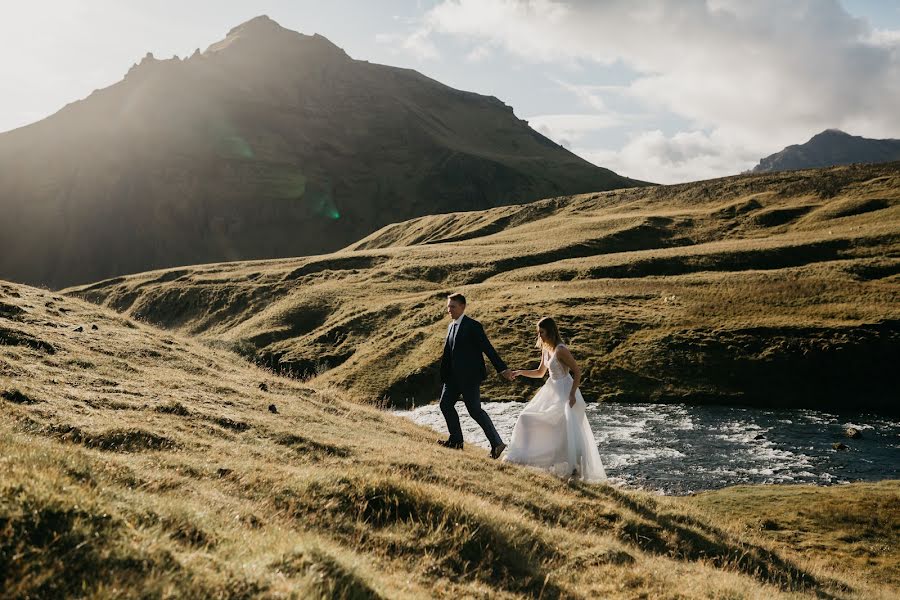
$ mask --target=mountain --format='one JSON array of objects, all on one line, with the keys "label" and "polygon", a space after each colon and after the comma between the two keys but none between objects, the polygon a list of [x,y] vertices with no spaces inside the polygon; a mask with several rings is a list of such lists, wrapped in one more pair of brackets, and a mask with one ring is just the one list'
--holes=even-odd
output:
[{"label": "mountain", "polygon": [[231,30],[225,39],[185,59],[158,60],[149,54],[119,82],[70,105],[43,121],[0,135],[0,277],[56,287],[161,267],[218,261],[307,255],[336,250],[384,225],[415,216],[525,202],[548,196],[633,186],[639,183],[584,161],[530,128],[497,98],[452,89],[415,71],[354,60],[321,35],[307,36],[285,29],[266,17],[257,17]]},{"label": "mountain", "polygon": [[814,136],[805,144],[789,146],[777,153],[761,159],[759,164],[751,171],[756,173],[815,168],[862,163],[880,163],[900,160],[900,139],[872,139],[851,135],[836,129],[828,129]]},{"label": "mountain", "polygon": [[[895,366],[900,344],[900,162],[783,173],[738,176],[688,184],[622,190],[549,199],[525,205],[425,217],[388,226],[337,253],[296,259],[231,263],[151,272],[73,288],[70,293],[151,323],[198,336],[213,346],[230,348],[275,371],[342,387],[361,399],[400,407],[434,401],[438,393],[438,367],[446,324],[445,295],[460,290],[470,299],[468,314],[480,320],[506,363],[522,367],[537,364],[533,343],[536,321],[543,315],[555,316],[584,372],[582,388],[588,400],[688,402],[819,408],[867,407],[897,412]],[[493,376],[485,385],[486,398],[524,401],[535,391],[528,382],[507,383]]]},{"label": "mountain", "polygon": [[0,585],[4,598],[505,598],[889,598],[899,585],[900,482],[816,486],[744,486],[682,497],[668,497],[610,486],[567,482],[528,468],[489,460],[484,449],[447,450],[435,444],[436,433],[364,404],[332,387],[280,377],[199,340],[137,322],[86,302],[27,286],[0,282]]}]

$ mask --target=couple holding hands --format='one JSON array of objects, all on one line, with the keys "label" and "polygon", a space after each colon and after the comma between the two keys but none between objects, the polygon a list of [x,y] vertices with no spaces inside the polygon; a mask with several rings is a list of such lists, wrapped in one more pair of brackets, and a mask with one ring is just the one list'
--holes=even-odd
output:
[{"label": "couple holding hands", "polygon": [[[580,370],[569,349],[563,343],[553,318],[545,317],[538,322],[538,344],[541,350],[541,362],[536,370],[510,370],[496,352],[478,321],[465,316],[466,298],[461,294],[453,294],[447,297],[447,312],[451,319],[444,346],[440,372],[442,385],[440,408],[447,424],[449,438],[438,443],[448,448],[462,449],[463,445],[462,429],[455,406],[461,396],[470,415],[483,430],[491,445],[490,458],[499,458],[506,451],[505,461],[534,466],[551,472],[561,477],[573,477],[589,482],[605,481],[606,477],[594,437],[585,414],[585,402],[579,389]],[[543,378],[549,372],[548,380],[525,406],[518,418],[508,445],[503,442],[480,402],[480,385],[487,375],[483,354],[487,356],[499,374],[511,382],[517,377]]]}]

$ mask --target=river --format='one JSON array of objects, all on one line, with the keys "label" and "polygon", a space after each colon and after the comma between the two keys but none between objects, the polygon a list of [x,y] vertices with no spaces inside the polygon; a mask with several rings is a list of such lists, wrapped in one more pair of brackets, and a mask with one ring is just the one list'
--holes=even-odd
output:
[{"label": "river", "polygon": [[[740,484],[810,483],[827,484],[900,478],[900,418],[860,412],[835,413],[804,409],[772,410],[742,407],[639,403],[588,404],[587,413],[607,474],[613,484],[676,495]],[[485,402],[483,406],[494,422],[502,438],[508,442],[517,417],[524,404]],[[446,436],[446,427],[439,406],[435,403],[395,413],[434,429]],[[458,407],[466,442],[488,447],[482,431],[466,413],[461,401]],[[848,439],[845,432],[849,426],[861,431],[862,438]],[[838,441],[847,446],[847,450],[835,450],[832,445]]]}]

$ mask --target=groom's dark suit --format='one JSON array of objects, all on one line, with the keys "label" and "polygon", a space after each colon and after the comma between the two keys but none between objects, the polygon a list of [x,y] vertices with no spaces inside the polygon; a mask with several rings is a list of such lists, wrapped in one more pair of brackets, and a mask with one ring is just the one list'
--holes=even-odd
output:
[{"label": "groom's dark suit", "polygon": [[483,354],[487,356],[499,374],[506,371],[507,367],[489,341],[481,324],[477,321],[462,315],[459,320],[457,328],[451,325],[445,342],[441,365],[441,380],[443,384],[440,402],[440,408],[446,420],[450,436],[450,441],[462,443],[463,439],[459,418],[455,405],[461,394],[470,416],[480,425],[492,446],[499,446],[501,440],[490,418],[482,408],[480,402],[480,385],[487,375]]}]

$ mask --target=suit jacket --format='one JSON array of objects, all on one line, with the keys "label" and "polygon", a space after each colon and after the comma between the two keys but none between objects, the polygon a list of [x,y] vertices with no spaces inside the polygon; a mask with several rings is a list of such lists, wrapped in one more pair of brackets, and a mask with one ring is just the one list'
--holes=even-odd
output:
[{"label": "suit jacket", "polygon": [[481,324],[476,320],[463,316],[460,321],[456,332],[455,343],[451,349],[446,339],[441,364],[441,382],[446,383],[452,381],[462,386],[473,385],[479,385],[488,376],[483,355],[487,355],[497,372],[501,373],[508,368],[499,356],[488,339]]}]

